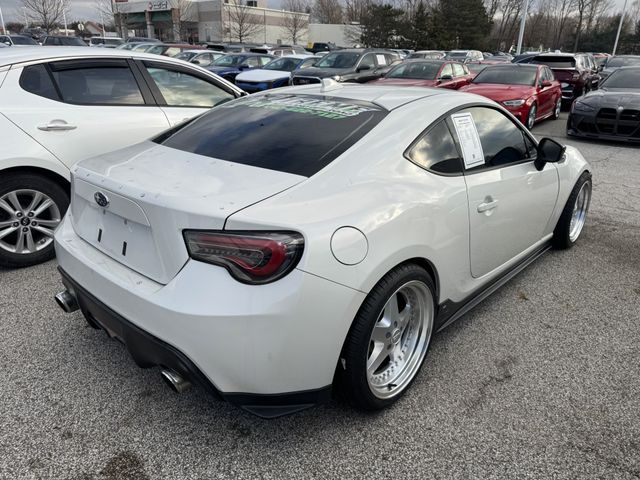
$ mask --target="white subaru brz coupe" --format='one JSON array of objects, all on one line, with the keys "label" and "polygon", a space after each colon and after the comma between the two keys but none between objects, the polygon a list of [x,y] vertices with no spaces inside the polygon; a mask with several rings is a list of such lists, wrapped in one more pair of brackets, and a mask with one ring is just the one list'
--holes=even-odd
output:
[{"label": "white subaru brz coupe", "polygon": [[89,323],[123,342],[140,367],[160,366],[163,378],[179,392],[196,381],[235,405],[266,418],[286,414],[326,401],[337,388],[355,407],[371,410],[390,406],[408,389],[422,366],[433,334],[453,322],[550,248],[569,248],[578,240],[586,219],[592,188],[590,167],[578,150],[545,138],[539,142],[514,117],[496,103],[475,95],[431,89],[349,85],[326,81],[321,84],[289,88],[232,101],[151,140],[79,163],[72,170],[72,206],[55,234],[55,245],[65,290],[55,297],[65,311],[81,310]]}]

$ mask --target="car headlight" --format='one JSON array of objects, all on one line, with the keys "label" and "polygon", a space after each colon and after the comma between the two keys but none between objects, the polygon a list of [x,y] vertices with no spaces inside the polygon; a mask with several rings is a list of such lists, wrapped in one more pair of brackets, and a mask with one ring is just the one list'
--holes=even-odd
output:
[{"label": "car headlight", "polygon": [[573,106],[573,109],[576,111],[588,112],[592,112],[596,109],[594,107],[586,103],[578,101],[576,101]]},{"label": "car headlight", "polygon": [[525,102],[526,101],[522,99],[518,99],[516,100],[509,100],[501,102],[506,106],[511,107],[517,107],[523,105]]},{"label": "car headlight", "polygon": [[334,80],[338,82],[342,81],[342,77],[339,75],[333,75],[335,76],[330,77]]}]

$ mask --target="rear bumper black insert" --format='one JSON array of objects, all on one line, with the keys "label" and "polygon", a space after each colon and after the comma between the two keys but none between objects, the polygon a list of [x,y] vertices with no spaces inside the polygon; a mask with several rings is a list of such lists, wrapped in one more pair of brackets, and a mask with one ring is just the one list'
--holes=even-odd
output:
[{"label": "rear bumper black insert", "polygon": [[173,370],[189,381],[199,384],[210,393],[262,418],[274,418],[300,411],[331,400],[331,386],[311,390],[278,394],[260,394],[231,392],[227,393],[219,391],[187,356],[171,345],[161,340],[127,320],[100,301],[74,281],[62,268],[58,267],[64,285],[74,295],[85,318],[92,327],[104,330],[112,337],[123,343],[138,366],[142,368],[148,368],[158,366]]}]

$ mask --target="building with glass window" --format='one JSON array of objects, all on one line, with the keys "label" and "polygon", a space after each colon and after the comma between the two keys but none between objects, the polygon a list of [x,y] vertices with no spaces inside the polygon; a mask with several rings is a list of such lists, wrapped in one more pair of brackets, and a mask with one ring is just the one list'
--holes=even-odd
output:
[{"label": "building with glass window", "polygon": [[306,44],[308,40],[308,26],[309,14],[266,8],[266,0],[150,0],[120,1],[116,0],[115,6],[118,27],[120,31],[135,31],[136,36],[157,38],[163,41],[202,42],[238,42],[275,44],[292,42],[293,30],[297,34],[296,43]]}]

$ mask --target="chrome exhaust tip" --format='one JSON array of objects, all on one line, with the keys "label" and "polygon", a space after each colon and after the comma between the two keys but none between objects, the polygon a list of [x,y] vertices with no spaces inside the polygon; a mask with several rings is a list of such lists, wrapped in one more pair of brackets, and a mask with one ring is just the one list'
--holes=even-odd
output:
[{"label": "chrome exhaust tip", "polygon": [[67,313],[73,312],[79,309],[77,301],[74,295],[67,290],[65,290],[55,295],[55,302],[59,305],[61,309]]},{"label": "chrome exhaust tip", "polygon": [[163,379],[174,391],[178,393],[182,393],[188,389],[192,385],[189,381],[177,373],[170,370],[164,369],[160,371]]}]

